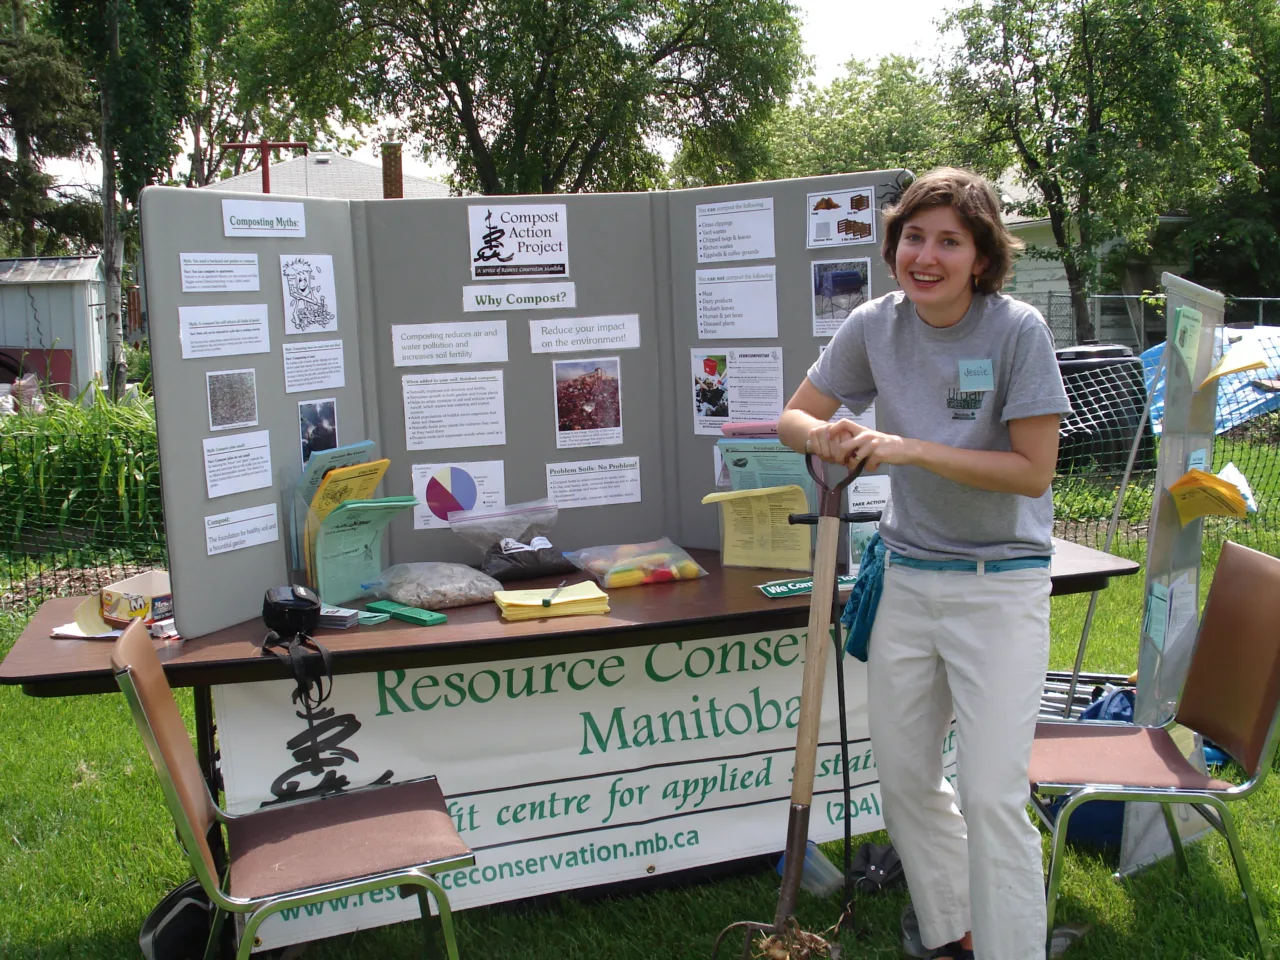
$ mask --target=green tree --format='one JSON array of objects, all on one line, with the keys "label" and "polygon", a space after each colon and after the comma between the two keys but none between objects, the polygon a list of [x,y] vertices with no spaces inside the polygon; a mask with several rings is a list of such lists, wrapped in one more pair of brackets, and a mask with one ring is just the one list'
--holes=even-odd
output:
[{"label": "green tree", "polygon": [[324,102],[313,93],[302,106],[284,90],[272,87],[265,76],[264,64],[270,55],[255,29],[256,0],[194,0],[191,96],[184,121],[184,133],[192,148],[186,155],[186,169],[178,177],[185,185],[200,187],[259,166],[260,159],[254,151],[225,150],[223,143],[255,140],[292,141],[354,147],[356,143],[340,134],[340,128],[357,129],[369,119],[359,107],[346,101]]},{"label": "green tree", "polygon": [[1086,299],[1096,283],[1099,246],[1119,236],[1138,252],[1147,248],[1159,215],[1185,206],[1193,196],[1211,193],[1220,181],[1248,172],[1242,144],[1220,110],[1226,34],[1215,5],[1199,0],[996,0],[963,8],[950,16],[945,27],[958,30],[963,41],[949,70],[949,101],[980,143],[1012,149],[1022,181],[1031,189],[1031,199],[1018,212],[1049,219],[1057,250],[1031,250],[1033,256],[1061,257],[1071,291],[1078,337],[1093,337]]},{"label": "green tree", "polygon": [[7,29],[0,26],[0,135],[0,244],[26,257],[66,250],[69,237],[84,241],[84,212],[94,204],[82,198],[64,199],[55,194],[53,178],[44,173],[41,165],[49,159],[83,156],[88,152],[93,115],[80,66],[68,57],[58,39],[42,32],[34,9],[30,24],[26,0],[11,0]]},{"label": "green tree", "polygon": [[1191,260],[1191,276],[1199,282],[1238,296],[1280,296],[1280,276],[1275,267],[1280,261],[1280,115],[1276,98],[1280,96],[1280,9],[1273,0],[1230,0],[1222,6],[1233,36],[1229,48],[1236,59],[1224,88],[1224,113],[1246,139],[1251,170],[1223,180],[1216,190],[1192,203],[1189,222],[1173,244]]},{"label": "green tree", "polygon": [[696,132],[732,145],[788,96],[802,63],[799,30],[790,0],[485,0],[263,0],[263,17],[254,30],[271,50],[266,62],[270,83],[315,116],[321,102],[352,101],[372,113],[402,117],[407,133],[420,139],[426,153],[443,157],[455,167],[455,186],[488,194],[539,193],[645,189],[661,181],[664,167],[654,144],[658,138],[681,139]]},{"label": "green tree", "polygon": [[121,315],[121,284],[126,220],[135,213],[140,191],[170,168],[179,149],[178,134],[187,107],[191,60],[191,0],[49,0],[49,19],[91,79],[98,110],[98,123],[95,135],[102,168],[103,257],[106,280],[106,320],[111,396],[123,396],[126,372]]},{"label": "green tree", "polygon": [[814,176],[869,170],[906,168],[918,173],[944,163],[967,163],[998,174],[1008,159],[1007,152],[985,150],[971,154],[962,141],[942,85],[930,75],[923,61],[893,54],[873,65],[853,58],[846,66],[847,74],[822,88],[811,83],[787,106],[779,107],[748,142],[750,146],[734,154],[719,153],[701,141],[685,141],[670,167],[673,181],[683,186]]}]

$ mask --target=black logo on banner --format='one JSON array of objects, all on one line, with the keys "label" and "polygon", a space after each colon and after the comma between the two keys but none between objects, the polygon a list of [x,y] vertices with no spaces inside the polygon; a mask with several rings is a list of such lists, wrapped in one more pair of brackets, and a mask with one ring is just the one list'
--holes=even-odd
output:
[{"label": "black logo on banner", "polygon": [[[348,760],[358,763],[359,757],[354,751],[341,745],[361,729],[362,723],[352,714],[337,715],[332,707],[295,714],[307,723],[306,729],[290,739],[286,745],[296,763],[273,781],[269,790],[276,799],[263,802],[262,807],[280,803],[342,792],[350,785],[349,779],[336,771]],[[387,770],[373,782],[378,785],[390,783],[394,772]]]},{"label": "black logo on banner", "polygon": [[964,391],[953,388],[948,391],[946,404],[947,408],[952,411],[952,420],[976,420],[976,410],[981,409],[986,391]]}]

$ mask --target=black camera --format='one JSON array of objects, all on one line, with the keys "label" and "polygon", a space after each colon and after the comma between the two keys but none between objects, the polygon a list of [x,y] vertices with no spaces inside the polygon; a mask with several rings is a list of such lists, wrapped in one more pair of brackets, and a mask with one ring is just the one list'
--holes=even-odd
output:
[{"label": "black camera", "polygon": [[311,637],[319,625],[321,602],[316,593],[304,586],[296,585],[273,587],[267,590],[264,598],[262,616],[267,627],[280,638],[286,640],[299,635]]}]

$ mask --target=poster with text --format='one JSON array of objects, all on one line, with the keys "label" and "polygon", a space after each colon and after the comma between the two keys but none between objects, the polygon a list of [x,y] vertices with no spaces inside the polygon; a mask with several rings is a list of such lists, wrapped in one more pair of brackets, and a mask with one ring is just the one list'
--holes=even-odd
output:
[{"label": "poster with text", "polygon": [[553,376],[556,413],[556,445],[558,449],[615,445],[623,443],[620,362],[618,356],[586,359],[553,361]]},{"label": "poster with text", "polygon": [[221,204],[225,237],[259,237],[306,238],[306,204],[299,202],[229,199],[222,199]]},{"label": "poster with text", "polygon": [[527,277],[569,277],[567,207],[563,204],[480,204],[468,206],[471,274],[473,279],[497,279]]},{"label": "poster with text", "polygon": [[782,352],[780,347],[754,349],[730,349],[722,351],[709,351],[696,348],[691,349],[694,429],[696,435],[721,436],[723,425],[733,422],[777,421],[783,408]]},{"label": "poster with text", "polygon": [[756,267],[704,269],[696,270],[695,305],[699,339],[735,339],[776,338],[778,334],[776,269],[774,265]]},{"label": "poster with text", "polygon": [[[455,910],[776,853],[784,843],[789,807],[805,635],[800,628],[556,655],[539,655],[438,667],[407,667],[343,676],[326,703],[325,736],[308,736],[289,680],[214,686],[228,812],[241,815],[284,797],[307,798],[337,789],[438,774],[455,826],[476,855],[476,865],[439,875]],[[828,660],[819,729],[810,837],[818,842],[838,839],[843,829],[842,768],[836,670],[844,671],[853,835],[860,836],[883,828],[876,764],[868,734],[866,666],[824,645]],[[417,917],[416,899],[401,900],[395,892],[340,898],[314,911],[286,911],[267,920],[259,930],[265,948]],[[946,776],[954,779],[957,739],[952,729],[939,742]]]},{"label": "poster with text", "polygon": [[259,278],[258,258],[256,253],[180,253],[181,284],[183,293],[244,292],[258,292],[260,283]]},{"label": "poster with text", "polygon": [[485,461],[413,464],[411,468],[412,493],[419,501],[419,505],[414,507],[414,530],[449,529],[449,512],[499,508],[505,505],[505,466],[502,460]]},{"label": "poster with text", "polygon": [[814,248],[876,242],[874,187],[862,188],[824,193],[815,193],[807,195],[807,248]]},{"label": "poster with text", "polygon": [[336,291],[332,255],[287,255],[280,258],[286,334],[324,333],[336,331],[338,324]]},{"label": "poster with text", "polygon": [[498,445],[506,444],[505,421],[504,378],[501,370],[403,376],[402,383],[406,448],[412,450]]},{"label": "poster with text", "polygon": [[507,327],[505,320],[490,321],[441,322],[424,324],[393,324],[391,328],[393,362],[395,366],[417,366],[506,362],[508,358]]},{"label": "poster with text", "polygon": [[556,502],[559,509],[641,502],[640,465],[638,456],[586,461],[546,463],[547,496]]},{"label": "poster with text", "polygon": [[269,430],[208,438],[202,441],[207,493],[209,499],[273,486]]},{"label": "poster with text", "polygon": [[270,340],[268,323],[268,309],[266,304],[218,305],[182,306],[178,307],[180,336],[183,359],[244,355],[270,352]]},{"label": "poster with text", "polygon": [[871,298],[870,277],[870,258],[812,262],[813,297],[812,332],[815,337],[832,337],[854,308],[866,302]]},{"label": "poster with text", "polygon": [[574,282],[544,282],[477,285],[463,285],[463,312],[480,312],[572,308],[576,306],[576,290]]},{"label": "poster with text", "polygon": [[699,263],[736,260],[761,259],[772,259],[775,255],[773,198],[765,198],[696,205],[695,216],[697,259]]}]

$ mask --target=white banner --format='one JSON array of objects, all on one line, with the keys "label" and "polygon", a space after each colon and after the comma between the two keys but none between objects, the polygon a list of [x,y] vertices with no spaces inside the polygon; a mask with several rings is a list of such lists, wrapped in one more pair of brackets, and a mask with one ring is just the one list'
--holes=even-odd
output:
[{"label": "white banner", "polygon": [[[778,851],[784,846],[805,634],[800,629],[585,653],[337,677],[332,694],[308,726],[291,700],[292,680],[214,687],[228,809],[239,814],[283,799],[437,774],[459,832],[475,851],[476,866],[440,877],[455,909],[667,872]],[[417,901],[367,895],[335,900],[270,919],[260,930],[266,948],[415,917]],[[855,834],[882,829],[875,765],[867,735],[865,666],[845,657]],[[827,676],[810,834],[815,841],[838,838],[843,821],[834,649]],[[949,769],[955,767],[954,735],[942,745]]]}]

